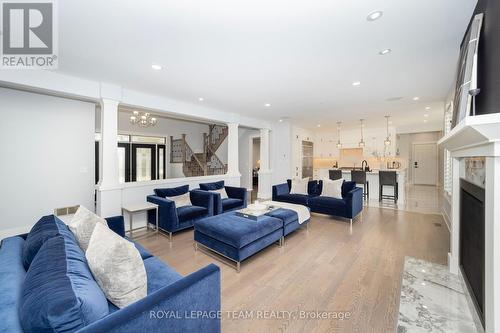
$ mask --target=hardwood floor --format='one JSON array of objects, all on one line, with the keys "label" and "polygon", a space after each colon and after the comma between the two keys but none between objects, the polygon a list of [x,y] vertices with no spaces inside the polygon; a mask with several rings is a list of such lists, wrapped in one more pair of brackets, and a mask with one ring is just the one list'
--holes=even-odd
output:
[{"label": "hardwood floor", "polygon": [[[284,248],[274,244],[243,262],[240,273],[200,251],[195,252],[193,246],[193,230],[176,233],[171,244],[164,235],[150,234],[139,240],[144,247],[176,269],[181,274],[186,275],[210,263],[214,263],[221,267],[222,283],[222,311],[296,311],[326,311],[330,319],[291,319],[287,318],[255,319],[257,312],[253,313],[254,319],[230,319],[224,315],[222,323],[222,332],[395,332],[397,323],[401,278],[405,256],[410,256],[445,265],[449,248],[449,234],[442,216],[370,207],[365,207],[363,219],[354,223],[351,234],[348,222],[326,216],[313,214],[309,229],[301,229],[286,238]],[[349,312],[350,318],[340,320],[332,317],[335,312]]]}]

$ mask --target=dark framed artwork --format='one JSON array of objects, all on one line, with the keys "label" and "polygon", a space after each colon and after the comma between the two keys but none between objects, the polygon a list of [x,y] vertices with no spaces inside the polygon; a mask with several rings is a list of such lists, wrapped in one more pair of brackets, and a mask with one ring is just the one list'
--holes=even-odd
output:
[{"label": "dark framed artwork", "polygon": [[480,35],[483,19],[483,14],[481,13],[474,16],[467,30],[460,49],[460,54],[457,71],[457,78],[455,91],[453,115],[452,122],[452,129],[466,117],[470,115],[472,103],[472,97],[471,93],[477,89],[477,55]]}]

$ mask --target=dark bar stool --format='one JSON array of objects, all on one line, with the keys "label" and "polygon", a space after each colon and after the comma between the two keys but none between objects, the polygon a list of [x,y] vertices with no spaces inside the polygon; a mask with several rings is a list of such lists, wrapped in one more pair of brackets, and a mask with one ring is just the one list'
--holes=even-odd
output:
[{"label": "dark bar stool", "polygon": [[351,170],[351,181],[353,181],[357,184],[362,184],[363,186],[363,195],[365,200],[369,200],[369,183],[366,176],[366,171],[355,170]]},{"label": "dark bar stool", "polygon": [[[395,204],[396,202],[397,204],[398,196],[398,188],[397,175],[396,171],[379,171],[379,201],[382,201],[382,199],[393,199]],[[394,194],[393,196],[387,195],[383,195],[383,187],[385,186],[390,186],[394,187]]]},{"label": "dark bar stool", "polygon": [[329,179],[333,180],[337,180],[342,178],[342,170],[329,170]]}]

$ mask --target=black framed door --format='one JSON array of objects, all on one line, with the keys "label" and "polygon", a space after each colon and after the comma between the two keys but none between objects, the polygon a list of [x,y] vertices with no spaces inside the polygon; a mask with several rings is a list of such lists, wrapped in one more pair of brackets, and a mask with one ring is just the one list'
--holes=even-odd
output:
[{"label": "black framed door", "polygon": [[156,145],[152,144],[131,144],[132,156],[132,161],[131,165],[132,171],[132,182],[139,181],[144,181],[153,180],[157,179],[156,170],[157,170],[156,163]]},{"label": "black framed door", "polygon": [[131,162],[130,164],[131,158],[131,150],[130,143],[118,143],[118,149],[119,171],[119,177],[120,182],[130,182],[131,180]]}]

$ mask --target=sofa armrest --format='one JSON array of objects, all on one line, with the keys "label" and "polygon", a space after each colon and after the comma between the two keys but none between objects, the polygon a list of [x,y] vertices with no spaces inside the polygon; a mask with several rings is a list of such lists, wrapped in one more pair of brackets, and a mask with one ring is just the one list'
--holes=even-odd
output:
[{"label": "sofa armrest", "polygon": [[[160,197],[155,195],[147,195],[147,201],[158,205],[159,227],[168,231],[172,232],[177,228],[179,224],[175,202],[169,199]],[[156,222],[149,219],[155,219],[154,214],[148,214],[148,222],[154,224]]]},{"label": "sofa armrest", "polygon": [[194,190],[190,191],[190,200],[193,205],[207,208],[210,216],[214,215],[214,197],[210,192],[199,190]]},{"label": "sofa armrest", "polygon": [[282,195],[289,194],[289,187],[287,183],[283,183],[283,184],[274,185],[272,188],[272,200],[275,201],[276,201],[277,196]]},{"label": "sofa armrest", "polygon": [[107,217],[105,219],[109,228],[116,233],[122,237],[125,237],[125,232],[124,217],[120,215],[120,216]]},{"label": "sofa armrest", "polygon": [[245,204],[247,201],[247,189],[243,187],[237,187],[225,186],[225,189],[227,194],[229,198],[233,198],[243,200]]},{"label": "sofa armrest", "polygon": [[357,216],[363,209],[363,189],[358,187],[353,187],[355,188],[348,192],[344,198],[346,202],[347,206],[347,214],[348,214],[347,218],[353,218]]},{"label": "sofa armrest", "polygon": [[124,332],[146,332],[150,333],[161,332],[208,332],[219,333],[221,328],[220,321],[221,300],[220,269],[216,265],[211,264],[173,283],[158,290],[144,298],[97,321],[81,329],[77,333]]}]

